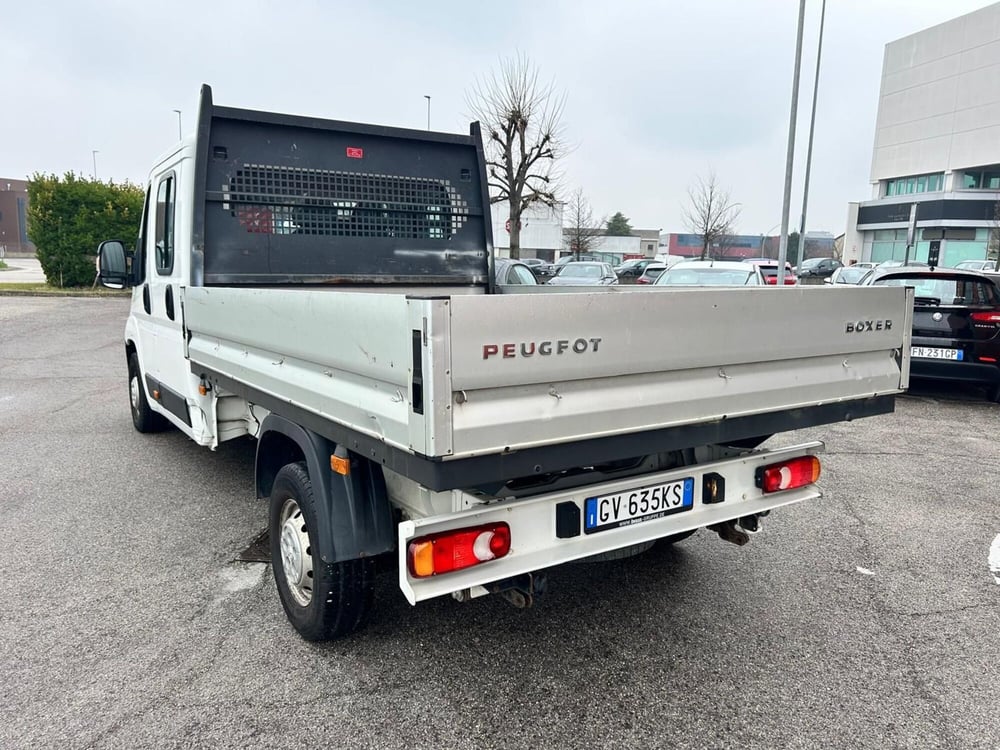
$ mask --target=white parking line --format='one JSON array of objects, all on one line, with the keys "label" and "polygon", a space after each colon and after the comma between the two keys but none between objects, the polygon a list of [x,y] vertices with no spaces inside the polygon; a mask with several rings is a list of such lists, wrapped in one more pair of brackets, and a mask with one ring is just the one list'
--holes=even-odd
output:
[{"label": "white parking line", "polygon": [[988,565],[996,583],[1000,586],[1000,534],[998,534],[991,545],[988,561]]}]

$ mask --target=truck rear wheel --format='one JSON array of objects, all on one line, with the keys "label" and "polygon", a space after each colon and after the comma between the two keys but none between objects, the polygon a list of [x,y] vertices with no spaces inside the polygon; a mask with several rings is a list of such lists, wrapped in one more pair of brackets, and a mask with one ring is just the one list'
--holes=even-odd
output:
[{"label": "truck rear wheel", "polygon": [[168,426],[168,422],[162,415],[152,411],[148,403],[142,380],[142,376],[137,355],[134,351],[128,355],[128,363],[130,410],[134,427],[139,433],[146,433],[162,431]]},{"label": "truck rear wheel", "polygon": [[327,564],[318,557],[316,511],[312,484],[304,462],[286,464],[276,475],[270,498],[270,550],[275,580],[281,602],[290,622],[303,638],[310,641],[321,641],[349,634],[363,627],[367,622],[373,604],[375,564],[374,559],[360,559]]}]

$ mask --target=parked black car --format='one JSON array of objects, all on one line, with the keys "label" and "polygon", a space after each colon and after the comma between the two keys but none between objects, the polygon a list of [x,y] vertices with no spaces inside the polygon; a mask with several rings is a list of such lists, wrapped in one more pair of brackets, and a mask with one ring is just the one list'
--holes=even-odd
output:
[{"label": "parked black car", "polygon": [[977,383],[986,386],[989,400],[1000,401],[1000,290],[991,279],[977,272],[948,269],[901,267],[866,278],[867,285],[888,286],[909,286],[915,289],[910,372],[912,377]]},{"label": "parked black car", "polygon": [[651,258],[645,258],[641,259],[632,259],[625,261],[613,269],[620,279],[635,279],[642,275],[648,265],[661,262]]},{"label": "parked black car", "polygon": [[840,261],[834,258],[809,258],[801,262],[797,269],[797,275],[800,279],[809,277],[818,278],[826,278],[833,274],[835,270],[843,265]]},{"label": "parked black car", "polygon": [[553,273],[551,266],[547,261],[539,258],[521,258],[519,261],[528,267],[539,281],[552,277]]}]

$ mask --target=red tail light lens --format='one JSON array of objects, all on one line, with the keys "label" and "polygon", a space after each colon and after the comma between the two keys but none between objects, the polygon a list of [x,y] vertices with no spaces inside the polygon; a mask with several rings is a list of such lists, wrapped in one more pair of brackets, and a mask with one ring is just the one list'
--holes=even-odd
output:
[{"label": "red tail light lens", "polygon": [[407,550],[408,567],[411,575],[418,578],[456,571],[506,556],[511,549],[511,532],[507,523],[497,523],[477,527],[453,530],[417,538],[409,542]]},{"label": "red tail light lens", "polygon": [[974,312],[970,314],[970,318],[975,322],[980,323],[992,323],[1000,325],[1000,312]]},{"label": "red tail light lens", "polygon": [[821,467],[819,459],[814,456],[804,456],[787,461],[763,467],[757,471],[757,484],[765,493],[769,493],[797,488],[813,483],[819,479]]}]

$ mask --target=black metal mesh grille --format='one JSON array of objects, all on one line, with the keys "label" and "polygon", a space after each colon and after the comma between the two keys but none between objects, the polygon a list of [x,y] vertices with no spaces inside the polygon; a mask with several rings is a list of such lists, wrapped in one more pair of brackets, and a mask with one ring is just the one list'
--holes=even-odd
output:
[{"label": "black metal mesh grille", "polygon": [[368,237],[392,237],[404,239],[446,239],[457,233],[469,219],[468,204],[448,180],[251,164],[244,164],[235,174],[229,185],[223,185],[223,206],[249,233]]}]

